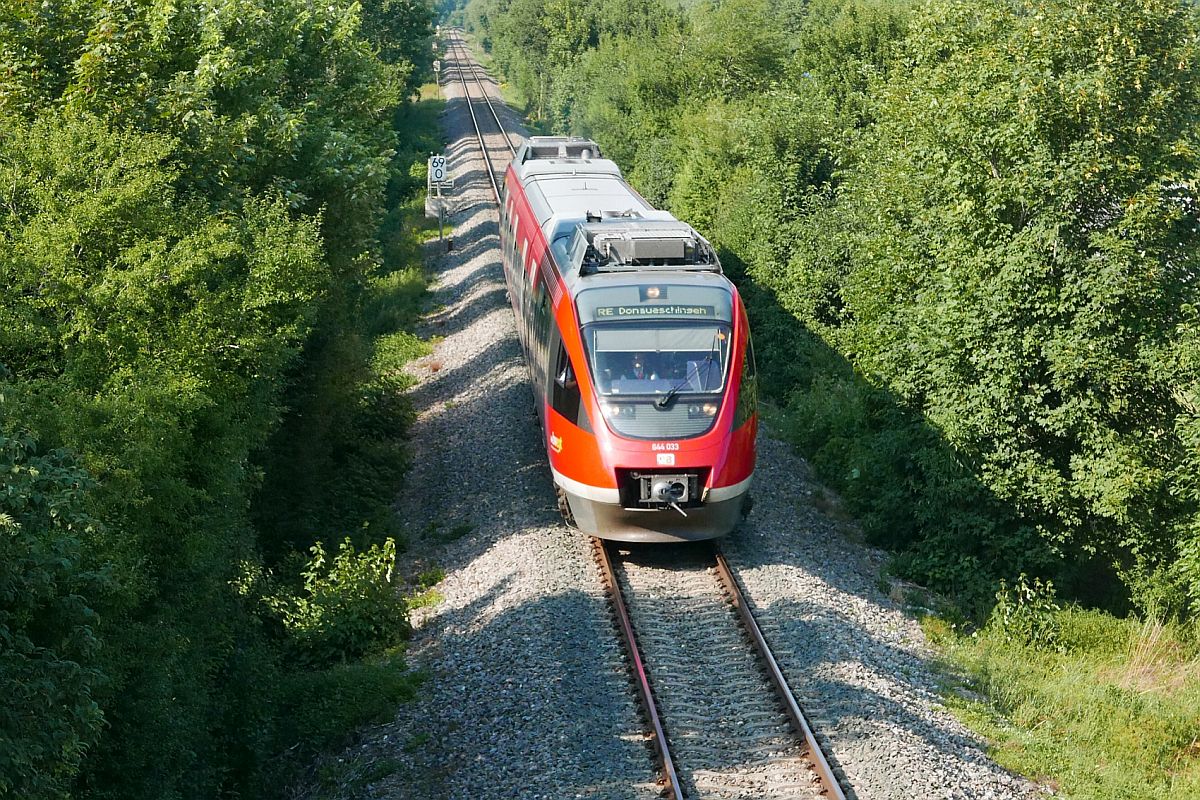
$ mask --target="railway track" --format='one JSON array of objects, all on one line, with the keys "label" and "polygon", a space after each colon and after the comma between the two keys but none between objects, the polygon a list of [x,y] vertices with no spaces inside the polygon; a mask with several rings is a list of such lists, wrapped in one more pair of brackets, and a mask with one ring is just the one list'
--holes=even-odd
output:
[{"label": "railway track", "polygon": [[648,737],[656,752],[665,796],[676,799],[732,800],[740,797],[761,800],[845,800],[844,792],[770,651],[728,562],[715,546],[631,549],[594,539],[594,551],[628,655],[634,679],[650,729]]},{"label": "railway track", "polygon": [[[704,544],[689,551],[676,547],[629,551],[596,539],[593,547],[648,725],[648,738],[657,754],[664,794],[673,799],[846,800],[842,789],[760,631],[735,575],[717,548]],[[457,31],[445,38],[456,79],[460,82],[495,201],[501,203],[500,182],[494,154],[475,110],[482,102],[511,157],[517,151],[484,85],[480,67],[472,60]]]},{"label": "railway track", "polygon": [[[457,31],[446,37],[447,53],[453,60],[453,71],[461,85],[479,145],[484,158],[487,176],[497,205],[501,202],[500,186],[502,182],[502,173],[496,170],[494,160],[476,112],[476,101],[482,101],[490,115],[498,133],[502,136],[510,156],[515,156],[516,148],[512,141],[512,137],[505,128],[480,76],[483,69],[470,56]],[[469,74],[478,91],[474,97],[467,76]]]}]

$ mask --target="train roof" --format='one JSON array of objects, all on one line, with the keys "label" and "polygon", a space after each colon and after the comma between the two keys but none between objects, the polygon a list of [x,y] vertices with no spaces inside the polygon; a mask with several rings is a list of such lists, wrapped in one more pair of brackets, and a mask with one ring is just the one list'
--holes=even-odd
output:
[{"label": "train roof", "polygon": [[697,231],[668,212],[655,209],[626,182],[615,162],[600,157],[600,148],[590,140],[574,137],[530,137],[513,158],[513,168],[564,277],[569,284],[603,274],[621,273],[625,282],[636,282],[642,277],[650,283],[667,279],[682,283],[688,273],[704,272],[721,274],[721,267],[713,248]]},{"label": "train roof", "polygon": [[587,222],[576,224],[565,266],[584,277],[598,273],[721,272],[720,264],[710,243],[689,225],[673,218],[668,220],[649,220],[633,217],[588,218]]},{"label": "train roof", "polygon": [[657,211],[629,186],[616,163],[601,157],[599,148],[593,141],[572,137],[535,137],[523,142],[512,162],[514,171],[522,186],[539,225],[548,237],[559,223],[565,220],[585,221],[588,215],[629,212],[654,217],[667,213]]}]

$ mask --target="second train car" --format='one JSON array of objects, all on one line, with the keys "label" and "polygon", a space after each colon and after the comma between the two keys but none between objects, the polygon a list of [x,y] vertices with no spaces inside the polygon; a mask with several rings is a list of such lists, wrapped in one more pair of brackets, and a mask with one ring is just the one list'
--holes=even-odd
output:
[{"label": "second train car", "polygon": [[614,161],[603,159],[595,142],[567,137],[533,137],[519,148],[505,175],[500,228],[505,275],[543,429],[545,446],[564,517],[589,535],[624,541],[683,541],[716,538],[731,532],[747,509],[754,468],[757,404],[754,358],[745,310],[735,286],[724,276],[713,246],[690,226],[651,206],[625,181]]}]

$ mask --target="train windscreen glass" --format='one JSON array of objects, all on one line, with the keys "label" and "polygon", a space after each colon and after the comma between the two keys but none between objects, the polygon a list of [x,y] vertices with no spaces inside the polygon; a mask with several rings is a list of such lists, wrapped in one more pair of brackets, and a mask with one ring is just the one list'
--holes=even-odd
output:
[{"label": "train windscreen glass", "polygon": [[624,323],[588,326],[584,331],[590,366],[605,418],[615,433],[638,438],[688,438],[703,434],[711,428],[717,414],[725,386],[731,329],[725,324],[670,323],[663,321],[652,324]]}]

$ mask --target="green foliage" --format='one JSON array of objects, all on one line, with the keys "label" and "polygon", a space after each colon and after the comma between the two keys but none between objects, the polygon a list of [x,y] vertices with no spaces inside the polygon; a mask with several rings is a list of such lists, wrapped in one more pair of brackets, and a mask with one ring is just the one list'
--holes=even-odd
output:
[{"label": "green foliage", "polygon": [[80,539],[93,533],[96,523],[85,512],[85,495],[94,483],[69,455],[60,451],[39,454],[29,436],[8,435],[5,402],[0,394],[0,693],[6,699],[0,709],[0,794],[31,798],[63,797],[85,753],[101,733],[103,714],[92,696],[102,678],[97,657],[96,618],[88,600],[107,590],[108,579],[82,563]]},{"label": "green foliage", "polygon": [[[835,213],[844,220],[846,267],[837,280],[842,309],[830,341],[854,356],[856,368],[924,415],[997,498],[1015,508],[1051,547],[1100,552],[1124,565],[1129,583],[1173,560],[1171,528],[1186,510],[1174,500],[1168,466],[1184,456],[1172,429],[1180,407],[1170,398],[1175,378],[1158,370],[1159,353],[1174,348],[1176,320],[1194,292],[1195,234],[1173,183],[1187,173],[1194,67],[1188,14],[1174,3],[1111,4],[1083,15],[1070,3],[1039,5],[1037,14],[1015,15],[1010,6],[940,5],[913,30],[904,53],[909,68],[880,89],[875,122],[856,150],[857,167],[841,190]],[[806,263],[794,260],[789,269],[803,274]]]},{"label": "green foliage", "polygon": [[265,477],[252,506],[258,528],[264,532],[264,550],[270,561],[284,561],[290,551],[304,548],[331,529],[362,529],[365,525],[376,538],[395,533],[397,528],[392,508],[396,487],[410,459],[403,439],[414,416],[405,392],[413,379],[402,369],[407,361],[429,352],[431,345],[403,329],[415,322],[425,291],[424,271],[414,267],[374,278],[360,298],[354,320],[312,349],[289,403],[293,409],[273,438],[264,457]]},{"label": "green foliage", "polygon": [[406,68],[405,85],[407,95],[414,95],[425,78],[432,71],[432,24],[434,13],[430,5],[418,0],[369,0],[362,4],[363,27],[366,38],[378,48],[382,59],[391,65],[402,65]]},{"label": "green foliage", "polygon": [[93,117],[47,113],[33,123],[5,122],[5,179],[13,191],[3,224],[8,245],[0,259],[7,291],[0,306],[5,332],[0,349],[13,370],[4,388],[16,423],[36,431],[49,446],[70,446],[99,480],[90,497],[94,513],[106,523],[83,542],[86,561],[108,565],[118,582],[115,592],[87,597],[105,645],[98,656],[106,682],[95,694],[108,726],[84,764],[82,795],[171,797],[185,784],[204,794],[226,782],[227,763],[240,758],[243,725],[263,710],[245,706],[245,718],[223,719],[220,710],[242,701],[237,688],[265,666],[242,655],[253,653],[254,623],[227,587],[238,560],[251,556],[252,539],[242,516],[252,477],[246,460],[277,420],[278,374],[296,359],[316,303],[330,281],[315,223],[292,219],[279,201],[247,200],[239,213],[212,214],[173,191],[174,170],[162,164],[172,144],[162,137],[115,132]]},{"label": "green foliage", "polygon": [[506,74],[526,101],[528,110],[537,119],[548,119],[561,124],[578,101],[578,93],[592,84],[582,84],[575,72],[584,56],[606,40],[639,37],[652,38],[678,24],[680,17],[656,0],[619,0],[598,4],[574,0],[475,0],[469,12],[473,25],[494,56],[496,65]]},{"label": "green foliage", "polygon": [[[641,184],[662,203],[674,178],[676,166],[669,134],[672,128],[672,114],[683,93],[683,72],[675,55],[684,44],[679,32],[669,31],[661,35],[634,39],[619,37],[607,37],[597,48],[582,55],[575,69],[577,85],[589,87],[587,92],[579,91],[576,101],[568,111],[571,132],[585,133],[604,143],[606,156],[646,174]],[[638,135],[630,136],[628,131],[637,131]]]},{"label": "green foliage", "polygon": [[442,602],[444,598],[440,592],[434,587],[446,578],[446,573],[442,568],[434,566],[423,571],[411,580],[412,590],[406,599],[410,609],[418,609],[433,606]]},{"label": "green foliage", "polygon": [[988,630],[1010,643],[1052,649],[1058,646],[1055,615],[1062,609],[1058,604],[1052,582],[1034,578],[1031,582],[1023,572],[1011,588],[1002,580],[987,626]]},{"label": "green foliage", "polygon": [[[0,97],[0,111],[15,112],[58,107],[87,112],[136,129],[170,134],[178,140],[181,185],[225,207],[239,204],[247,193],[281,195],[292,209],[321,217],[327,251],[341,270],[362,254],[362,243],[373,236],[381,214],[376,200],[388,177],[388,151],[395,143],[387,122],[412,69],[406,62],[380,63],[362,34],[358,5],[337,3],[316,6],[296,0],[266,3],[257,0],[225,0],[210,7],[160,4],[145,0],[114,4],[85,0],[52,0],[32,10],[24,4],[9,4],[0,15],[10,66],[18,77]],[[415,12],[404,20],[416,37],[428,35],[428,21]]]},{"label": "green foliage", "polygon": [[376,540],[398,532],[391,506],[408,457],[403,440],[413,415],[403,391],[411,380],[403,370],[404,362],[427,351],[429,346],[408,332],[422,312],[426,284],[418,238],[425,221],[422,195],[425,178],[413,179],[410,174],[428,152],[441,146],[436,127],[441,103],[424,100],[396,111],[395,124],[404,144],[396,156],[386,196],[389,209],[380,226],[380,263],[353,293],[343,297],[340,307],[332,310],[309,343],[306,360],[293,378],[287,402],[290,411],[262,454],[263,482],[251,505],[267,561],[278,564],[333,531],[359,530],[366,524]]},{"label": "green foliage", "polygon": [[288,645],[301,663],[319,666],[354,660],[400,643],[409,633],[405,602],[392,584],[397,544],[389,537],[382,546],[373,544],[364,552],[358,553],[347,536],[331,559],[319,541],[311,549],[312,557],[301,575],[303,582],[300,593],[287,593],[267,599],[268,605],[281,621],[288,634]]},{"label": "green foliage", "polygon": [[[12,525],[5,525],[4,592],[16,591],[0,672],[24,728],[6,725],[1,783],[29,796],[170,798],[278,795],[277,753],[290,706],[275,691],[295,670],[282,657],[290,645],[271,637],[240,577],[278,545],[254,529],[249,511],[274,432],[305,390],[298,377],[326,385],[341,373],[318,371],[337,326],[362,314],[368,297],[386,294],[379,237],[391,191],[410,195],[409,166],[425,143],[411,136],[398,144],[393,112],[414,69],[401,56],[427,46],[428,12],[416,3],[366,32],[358,5],[234,0],[203,6],[54,0],[0,8],[0,176],[6,188],[0,210],[0,360],[5,432],[30,430],[51,455],[12,455]],[[384,462],[393,489],[404,461],[398,444],[405,416],[394,359],[382,358],[377,381],[345,390],[363,421],[346,433],[367,436],[388,426],[391,439],[363,444],[363,473]],[[388,252],[412,259],[411,227],[387,228]],[[422,281],[417,269],[395,291],[409,309]],[[365,339],[354,351],[360,365],[370,365],[374,347]],[[70,450],[91,478],[72,478]],[[375,53],[402,31],[384,63]],[[19,476],[36,463],[41,483]],[[104,524],[76,525],[84,513]],[[412,315],[392,313],[394,326]],[[40,520],[43,507],[60,516]]]},{"label": "green foliage", "polygon": [[898,46],[906,36],[913,3],[908,0],[804,0],[800,3],[788,4],[785,25],[791,34],[789,38],[793,54],[788,76],[794,81],[810,83],[835,106],[841,124],[850,128],[860,127],[872,119],[872,88],[886,79],[895,65]]},{"label": "green foliage", "polygon": [[687,43],[687,54],[692,67],[686,72],[693,96],[730,99],[757,94],[767,90],[777,79],[786,59],[786,41],[782,31],[772,22],[775,11],[774,4],[766,0],[726,0],[706,3],[691,15],[692,26]]},{"label": "green foliage", "polygon": [[399,656],[386,655],[351,663],[336,664],[321,670],[294,672],[279,688],[280,702],[286,723],[279,733],[278,750],[297,760],[338,745],[349,731],[367,724],[391,719],[396,705],[412,699],[421,683],[421,676],[408,671]]}]

